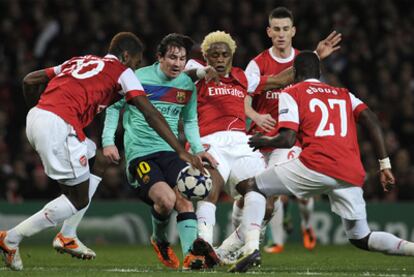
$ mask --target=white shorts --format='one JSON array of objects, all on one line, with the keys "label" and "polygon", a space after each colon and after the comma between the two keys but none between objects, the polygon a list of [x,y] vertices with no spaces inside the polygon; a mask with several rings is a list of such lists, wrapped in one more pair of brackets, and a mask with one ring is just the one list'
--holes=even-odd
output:
[{"label": "white shorts", "polygon": [[241,181],[256,175],[265,170],[265,162],[262,154],[258,151],[253,151],[248,144],[248,137],[245,133],[237,131],[220,131],[201,138],[201,142],[208,147],[208,151],[217,161],[219,163],[218,170],[225,182],[225,191],[231,196],[236,199],[240,197],[240,196],[234,187]]},{"label": "white shorts", "polygon": [[29,112],[26,119],[26,133],[29,141],[32,146],[39,154],[43,164],[46,174],[51,178],[66,185],[72,186],[81,183],[89,178],[89,168],[88,159],[92,158],[96,152],[96,144],[88,138],[81,142],[77,137],[74,128],[54,113],[34,107]]},{"label": "white shorts", "polygon": [[363,198],[363,192],[362,188],[354,186],[344,181],[336,179],[309,169],[297,158],[293,159],[269,168],[265,171],[256,177],[256,182],[259,190],[267,196],[287,194],[294,195],[299,198],[307,198],[321,194],[327,194],[330,200],[331,210],[343,218],[350,220],[365,219],[366,217],[365,202]]},{"label": "white shorts", "polygon": [[272,166],[298,157],[302,150],[301,148],[297,146],[293,146],[292,148],[280,148],[276,149],[271,152],[266,153],[262,154],[264,155],[267,166]]}]

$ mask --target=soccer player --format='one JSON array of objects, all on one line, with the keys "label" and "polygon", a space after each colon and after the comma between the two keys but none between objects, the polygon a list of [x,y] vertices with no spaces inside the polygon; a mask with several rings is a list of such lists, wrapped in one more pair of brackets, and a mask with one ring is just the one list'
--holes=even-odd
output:
[{"label": "soccer player", "polygon": [[[96,114],[118,99],[124,97],[127,102],[141,110],[149,124],[168,142],[183,160],[189,162],[202,170],[204,170],[199,157],[191,155],[181,146],[162,115],[155,109],[146,96],[140,83],[134,75],[132,69],[137,69],[142,57],[143,44],[133,33],[123,32],[114,36],[109,47],[108,53],[104,58],[90,55],[73,58],[57,66],[32,72],[23,79],[25,98],[33,105],[43,87],[47,85],[36,106],[31,109],[27,116],[26,132],[30,143],[40,156],[47,175],[58,182],[63,194],[48,203],[38,212],[8,231],[0,231],[0,248],[4,256],[6,266],[14,270],[22,270],[23,266],[19,251],[19,245],[23,238],[31,236],[48,227],[53,227],[74,215],[82,217],[103,174],[105,166],[105,158],[98,152],[95,165],[91,173],[88,160],[95,155],[96,148],[94,143],[87,138],[83,130],[93,119]],[[71,242],[62,241],[62,251],[66,251],[74,255],[81,244],[75,237]]]},{"label": "soccer player", "polygon": [[[239,184],[237,188],[242,195],[248,195],[252,192],[259,193],[258,203],[256,207],[256,214],[263,218],[265,207],[265,196],[278,195],[294,195],[300,197],[309,197],[321,194],[328,194],[332,211],[340,216],[347,236],[350,242],[360,249],[394,255],[414,256],[414,243],[403,240],[389,233],[370,230],[367,221],[362,187],[365,175],[359,152],[356,124],[361,124],[364,130],[368,131],[379,162],[380,181],[385,193],[395,187],[395,181],[386,149],[382,131],[375,115],[365,104],[346,89],[333,87],[318,80],[320,76],[320,60],[314,52],[303,51],[294,59],[295,85],[284,90],[279,97],[278,135],[272,137],[256,135],[249,140],[249,144],[256,149],[264,147],[289,148],[294,145],[298,136],[302,143],[302,151],[299,156],[286,162],[270,167],[254,178],[247,179]],[[261,254],[257,249],[252,252],[245,252],[243,257],[230,269],[234,272],[244,272],[253,266]]]},{"label": "soccer player", "polygon": [[[236,199],[240,197],[235,188],[236,183],[253,176],[265,169],[265,164],[261,154],[253,152],[247,143],[248,137],[245,130],[246,118],[244,102],[250,87],[254,84],[259,89],[281,87],[294,80],[292,76],[281,74],[277,76],[272,76],[248,78],[242,69],[232,66],[233,56],[236,49],[236,43],[230,35],[220,30],[209,34],[205,37],[201,45],[201,49],[207,64],[215,69],[219,76],[219,82],[202,80],[197,83],[198,99],[198,118],[200,129],[201,141],[208,151],[218,162],[217,171],[211,170],[213,182],[213,190],[205,201],[197,202],[197,213],[199,236],[211,245],[195,244],[193,250],[198,254],[204,254],[206,258],[206,265],[210,267],[217,263],[217,257],[211,247],[213,236],[213,227],[215,223],[215,212],[218,195],[222,187],[231,196]],[[254,215],[255,197],[253,192],[246,200],[240,236],[248,235],[248,229],[260,230],[261,222],[250,222]],[[187,64],[188,69],[197,68],[197,74],[200,78],[204,76],[203,64],[191,59]]]},{"label": "soccer player", "polygon": [[[300,51],[292,47],[292,40],[295,35],[296,31],[294,24],[294,19],[291,11],[284,7],[278,7],[271,11],[269,15],[269,25],[267,28],[267,34],[272,42],[272,47],[264,51],[250,61],[246,69],[246,74],[260,76],[277,74],[292,66],[294,58]],[[249,134],[261,133],[266,134],[273,134],[276,127],[276,120],[278,113],[278,96],[281,90],[271,90],[261,93],[252,95],[252,101],[246,101],[246,110],[247,116],[251,118],[252,122]],[[301,217],[301,221],[303,237],[303,244],[306,249],[311,250],[316,246],[316,238],[310,221],[313,210],[313,198],[298,198],[299,209]],[[276,213],[269,222],[272,231],[273,243],[270,247],[265,247],[265,251],[269,253],[278,253],[282,252],[284,248],[283,213],[283,206],[279,200],[275,204],[278,208]],[[298,140],[291,149],[275,149],[267,148],[261,150],[269,167],[279,163],[297,157],[301,151],[301,146]],[[339,48],[337,45],[341,39],[341,35],[333,32],[324,40],[320,42],[316,50],[322,59],[328,56]],[[320,51],[324,43],[332,43],[332,47],[325,47],[325,51]],[[233,215],[240,214],[238,206],[235,206]]]},{"label": "soccer player", "polygon": [[[179,260],[167,241],[166,232],[171,212],[175,209],[178,213],[177,218],[177,225],[184,259],[183,264],[183,269],[200,269],[204,264],[204,257],[192,255],[190,248],[197,237],[197,220],[192,203],[184,198],[176,189],[177,176],[187,165],[159,135],[143,120],[144,116],[137,108],[126,103],[124,99],[107,108],[104,130],[102,139],[105,155],[114,161],[118,161],[120,157],[114,142],[114,136],[117,128],[120,110],[126,110],[123,116],[124,140],[128,179],[132,186],[139,187],[140,198],[151,207],[153,231],[151,238],[151,242],[161,261],[164,265],[175,269],[179,268]],[[193,43],[189,37],[178,34],[170,34],[163,38],[157,49],[158,61],[152,65],[137,70],[136,75],[141,82],[150,101],[164,116],[175,135],[178,135],[178,124],[181,116],[183,120],[185,135],[191,146],[191,151],[215,166],[216,162],[209,153],[205,152],[200,140],[197,116],[197,93],[194,83],[183,71],[187,60],[187,55]]]}]

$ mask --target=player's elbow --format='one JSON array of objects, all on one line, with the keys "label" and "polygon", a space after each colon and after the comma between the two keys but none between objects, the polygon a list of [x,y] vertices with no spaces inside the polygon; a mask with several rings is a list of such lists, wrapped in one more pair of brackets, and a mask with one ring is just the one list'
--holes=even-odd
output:
[{"label": "player's elbow", "polygon": [[34,72],[32,72],[28,74],[23,78],[23,84],[26,86],[34,85],[35,83]]}]

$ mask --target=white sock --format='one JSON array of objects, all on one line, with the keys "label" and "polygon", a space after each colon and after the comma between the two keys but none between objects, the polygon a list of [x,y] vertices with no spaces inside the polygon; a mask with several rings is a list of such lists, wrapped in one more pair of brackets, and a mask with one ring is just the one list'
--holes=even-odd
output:
[{"label": "white sock", "polygon": [[307,204],[303,204],[300,200],[299,203],[299,209],[301,217],[301,224],[302,228],[307,229],[312,227],[311,224],[311,218],[314,208],[314,201],[313,197],[312,197],[308,199]]},{"label": "white sock", "polygon": [[275,201],[275,210],[273,215],[269,223],[271,230],[273,243],[279,245],[284,245],[284,234],[283,221],[284,209],[283,204],[280,199],[279,199]]},{"label": "white sock", "polygon": [[242,247],[244,243],[244,238],[245,237],[241,236],[240,227],[227,237],[216,251],[219,256],[222,257],[226,256],[230,253],[236,251]]},{"label": "white sock", "polygon": [[252,191],[246,194],[244,198],[244,204],[242,220],[241,226],[241,230],[244,234],[245,242],[245,250],[244,254],[249,254],[255,250],[259,248],[259,244],[260,232],[263,219],[265,214],[266,204],[266,198],[259,193]]},{"label": "white sock", "polygon": [[76,208],[73,205],[66,196],[62,194],[62,195],[48,203],[38,212],[25,220],[12,229],[8,231],[7,236],[7,244],[14,248],[18,246],[23,237],[29,237],[48,227],[53,227],[62,222],[77,212]]},{"label": "white sock", "polygon": [[90,202],[93,196],[96,191],[98,186],[102,179],[102,178],[92,174],[90,174],[89,183],[89,204],[84,208],[69,218],[65,220],[62,227],[60,232],[62,233],[64,237],[77,237],[77,229],[79,224],[87,210],[89,208]]},{"label": "white sock", "polygon": [[414,256],[414,243],[401,239],[397,237],[390,233],[382,232],[371,232],[368,242],[368,246],[370,251],[382,252],[382,253],[390,255],[395,255]]},{"label": "white sock", "polygon": [[235,230],[239,225],[240,225],[243,213],[243,208],[239,208],[239,206],[237,204],[238,201],[237,200],[233,202],[232,216],[231,221],[232,219],[232,224]]},{"label": "white sock", "polygon": [[199,237],[200,237],[206,241],[211,244],[213,244],[213,236],[214,226],[216,222],[215,212],[216,210],[216,205],[210,202],[206,201],[198,201],[197,204],[197,208],[196,212],[198,224],[198,233]]}]

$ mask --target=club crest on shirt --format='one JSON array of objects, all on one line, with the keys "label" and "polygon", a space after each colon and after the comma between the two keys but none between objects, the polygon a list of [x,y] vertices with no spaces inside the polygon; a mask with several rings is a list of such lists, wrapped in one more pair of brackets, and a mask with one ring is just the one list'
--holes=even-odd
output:
[{"label": "club crest on shirt", "polygon": [[85,155],[84,155],[80,157],[79,161],[81,165],[81,166],[86,167],[87,163],[87,159]]},{"label": "club crest on shirt", "polygon": [[177,102],[180,103],[185,103],[186,97],[186,93],[183,91],[177,91],[176,98]]}]

